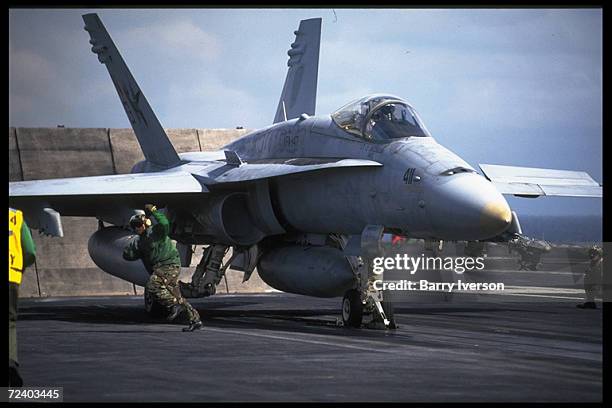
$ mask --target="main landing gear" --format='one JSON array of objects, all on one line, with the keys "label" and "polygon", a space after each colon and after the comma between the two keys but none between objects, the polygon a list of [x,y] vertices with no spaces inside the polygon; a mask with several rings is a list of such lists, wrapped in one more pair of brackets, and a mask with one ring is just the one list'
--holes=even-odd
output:
[{"label": "main landing gear", "polygon": [[216,294],[216,288],[225,274],[226,269],[229,267],[237,253],[236,250],[229,261],[223,265],[223,260],[230,247],[229,246],[216,244],[208,246],[204,251],[202,258],[195,270],[190,283],[179,282],[181,293],[185,298],[198,298],[210,296]]}]

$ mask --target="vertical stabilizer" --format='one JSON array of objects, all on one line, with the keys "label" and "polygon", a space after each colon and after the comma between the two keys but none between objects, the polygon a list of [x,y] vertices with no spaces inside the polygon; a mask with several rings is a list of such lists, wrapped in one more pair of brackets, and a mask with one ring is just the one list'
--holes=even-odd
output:
[{"label": "vertical stabilizer", "polygon": [[296,39],[288,52],[289,58],[287,65],[289,67],[273,123],[276,123],[295,118],[304,113],[311,115],[315,114],[317,84],[321,26],[321,17],[301,21],[298,29],[295,33]]},{"label": "vertical stabilizer", "polygon": [[179,157],[168,138],[165,132],[122,58],[108,33],[97,14],[87,14],[82,16],[85,23],[85,29],[91,37],[92,51],[97,54],[100,62],[106,66],[146,159],[150,162],[162,167],[171,167],[180,163]]}]

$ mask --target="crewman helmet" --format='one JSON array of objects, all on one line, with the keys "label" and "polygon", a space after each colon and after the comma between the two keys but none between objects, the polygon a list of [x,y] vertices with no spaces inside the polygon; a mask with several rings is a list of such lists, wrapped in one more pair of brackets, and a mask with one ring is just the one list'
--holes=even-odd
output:
[{"label": "crewman helmet", "polygon": [[151,221],[150,220],[146,218],[144,214],[135,214],[130,218],[129,223],[130,228],[134,230],[138,227],[145,225],[145,227],[147,227],[151,225]]}]

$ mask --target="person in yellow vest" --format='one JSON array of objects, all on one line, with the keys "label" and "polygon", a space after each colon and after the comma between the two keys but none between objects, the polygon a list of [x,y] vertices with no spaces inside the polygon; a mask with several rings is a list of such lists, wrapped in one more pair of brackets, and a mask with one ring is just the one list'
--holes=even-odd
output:
[{"label": "person in yellow vest", "polygon": [[14,386],[21,387],[23,382],[18,370],[19,365],[17,355],[17,338],[16,329],[17,313],[18,291],[22,280],[22,274],[26,267],[33,264],[35,260],[35,246],[29,229],[23,217],[23,213],[19,210],[9,208],[9,386]]}]

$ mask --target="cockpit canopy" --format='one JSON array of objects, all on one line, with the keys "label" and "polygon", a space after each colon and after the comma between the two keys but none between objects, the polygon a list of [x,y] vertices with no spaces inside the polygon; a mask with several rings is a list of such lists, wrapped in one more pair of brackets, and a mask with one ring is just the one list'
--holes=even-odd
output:
[{"label": "cockpit canopy", "polygon": [[331,116],[336,125],[348,132],[368,141],[383,142],[395,139],[409,137],[427,137],[431,136],[413,108],[405,101],[400,98],[389,95],[369,95],[351,102],[337,110]]}]

